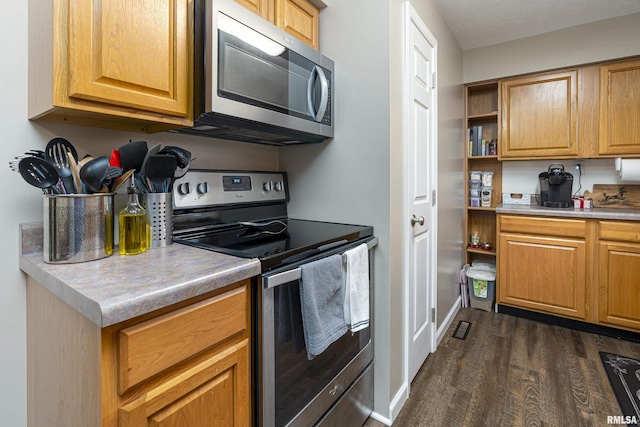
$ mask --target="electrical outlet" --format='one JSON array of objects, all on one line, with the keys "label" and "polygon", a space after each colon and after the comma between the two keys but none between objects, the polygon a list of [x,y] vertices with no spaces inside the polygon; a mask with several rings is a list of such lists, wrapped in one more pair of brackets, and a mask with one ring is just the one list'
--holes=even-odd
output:
[{"label": "electrical outlet", "polygon": [[581,161],[576,161],[574,164],[574,168],[575,174],[582,175],[584,175],[585,172],[584,167],[584,163]]}]

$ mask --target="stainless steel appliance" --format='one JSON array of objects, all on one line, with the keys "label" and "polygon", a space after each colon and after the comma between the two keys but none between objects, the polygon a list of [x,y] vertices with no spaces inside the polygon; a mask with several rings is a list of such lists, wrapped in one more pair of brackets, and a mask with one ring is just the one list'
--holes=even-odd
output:
[{"label": "stainless steel appliance", "polygon": [[[255,280],[255,350],[256,424],[264,427],[295,426],[362,425],[371,413],[373,405],[373,350],[370,326],[355,333],[347,332],[313,360],[308,359],[303,335],[300,296],[301,265],[345,251],[365,243],[371,250],[377,243],[372,227],[288,218],[286,205],[289,198],[287,177],[285,172],[264,172],[192,170],[174,183],[174,241],[241,257],[259,258],[263,273]],[[372,256],[370,252],[370,287],[373,282]]]},{"label": "stainless steel appliance", "polygon": [[563,164],[553,164],[549,166],[547,171],[539,174],[540,198],[540,204],[545,207],[564,208],[572,207],[572,202],[571,197],[572,193],[573,175],[565,171]]},{"label": "stainless steel appliance", "polygon": [[326,57],[232,0],[195,0],[194,110],[195,122],[193,128],[178,130],[184,133],[257,143],[279,145],[320,142],[333,136],[334,63]]}]

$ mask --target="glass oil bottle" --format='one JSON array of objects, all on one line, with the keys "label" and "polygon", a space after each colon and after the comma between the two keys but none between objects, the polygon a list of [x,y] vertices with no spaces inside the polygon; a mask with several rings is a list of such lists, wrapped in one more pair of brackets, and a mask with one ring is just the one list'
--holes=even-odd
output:
[{"label": "glass oil bottle", "polygon": [[135,188],[134,178],[132,175],[132,181],[131,185],[128,189],[128,198],[126,206],[122,209],[119,215],[119,255],[133,255],[142,253],[146,251],[148,246],[148,228],[146,217],[146,212],[139,201],[138,194]]}]

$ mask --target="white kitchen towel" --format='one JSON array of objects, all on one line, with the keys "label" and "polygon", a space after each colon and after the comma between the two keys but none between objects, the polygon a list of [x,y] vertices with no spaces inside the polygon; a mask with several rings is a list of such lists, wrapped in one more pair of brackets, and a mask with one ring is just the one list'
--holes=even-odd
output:
[{"label": "white kitchen towel", "polygon": [[301,265],[300,297],[301,301],[302,322],[306,347],[309,361],[320,354],[330,345],[346,333],[347,329],[344,319],[343,300],[343,280],[342,259],[339,254]]},{"label": "white kitchen towel", "polygon": [[361,244],[355,248],[345,252],[344,255],[346,259],[345,276],[345,304],[344,308],[345,314],[345,322],[353,333],[369,327],[369,271],[368,248],[366,244]]}]

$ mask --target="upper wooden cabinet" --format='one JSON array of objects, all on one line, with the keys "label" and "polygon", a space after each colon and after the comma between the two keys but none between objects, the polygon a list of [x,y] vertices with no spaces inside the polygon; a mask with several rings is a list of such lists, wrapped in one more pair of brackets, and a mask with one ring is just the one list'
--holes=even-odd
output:
[{"label": "upper wooden cabinet", "polygon": [[318,44],[319,10],[312,4],[305,0],[275,0],[275,25],[317,50]]},{"label": "upper wooden cabinet", "polygon": [[573,71],[505,80],[501,82],[501,104],[500,153],[501,158],[565,157],[578,155],[577,142],[578,82],[578,71]]},{"label": "upper wooden cabinet", "polygon": [[319,9],[313,4],[307,0],[234,0],[237,2],[285,31],[313,48],[317,50],[319,46]]},{"label": "upper wooden cabinet", "polygon": [[640,155],[640,60],[604,65],[600,67],[600,122],[599,155]]},{"label": "upper wooden cabinet", "polygon": [[93,126],[149,131],[192,125],[191,79],[192,69],[192,19],[188,0],[130,2],[123,0],[29,0],[29,115],[31,119],[44,118]]},{"label": "upper wooden cabinet", "polygon": [[238,3],[267,20],[270,22],[273,22],[273,0],[234,0]]},{"label": "upper wooden cabinet", "polygon": [[640,155],[640,75],[640,59],[583,67],[551,73],[538,74],[502,80],[500,84],[500,158],[505,160],[522,159],[532,159],[591,158]]}]

